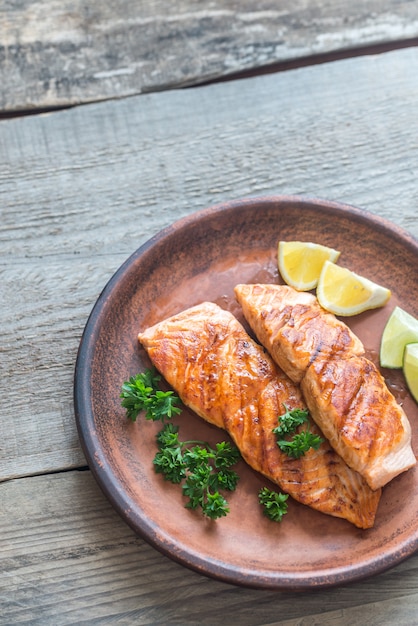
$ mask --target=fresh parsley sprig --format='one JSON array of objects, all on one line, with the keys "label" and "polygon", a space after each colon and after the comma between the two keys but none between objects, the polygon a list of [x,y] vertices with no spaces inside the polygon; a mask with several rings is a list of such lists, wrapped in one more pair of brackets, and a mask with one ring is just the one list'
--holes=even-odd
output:
[{"label": "fresh parsley sprig", "polygon": [[132,421],[136,421],[140,412],[144,410],[146,419],[154,421],[160,421],[164,422],[165,419],[170,419],[175,415],[180,413],[181,409],[175,405],[180,402],[179,398],[174,395],[173,391],[163,391],[158,388],[158,384],[161,379],[154,368],[150,368],[135,376],[130,377],[129,381],[123,383],[120,396],[122,400],[121,404],[126,410],[127,417]]},{"label": "fresh parsley sprig", "polygon": [[211,519],[216,519],[226,515],[229,511],[229,505],[220,490],[235,491],[239,478],[238,474],[230,468],[237,463],[240,458],[240,454],[237,448],[228,442],[217,443],[214,449],[208,443],[200,441],[180,441],[178,434],[178,427],[170,423],[165,425],[157,436],[158,451],[154,458],[155,472],[163,474],[165,479],[176,484],[180,483],[184,480],[182,487],[183,493],[188,499],[186,504],[187,508],[196,509],[200,507],[204,515]]},{"label": "fresh parsley sprig", "polygon": [[277,435],[283,435],[291,433],[295,431],[298,426],[309,421],[309,413],[307,409],[296,408],[290,411],[286,405],[287,404],[283,404],[285,411],[286,412],[279,416],[278,422],[279,422],[277,427],[272,430]]},{"label": "fresh parsley sprig", "polygon": [[280,440],[277,442],[280,449],[290,457],[298,459],[302,456],[311,448],[317,450],[320,446],[323,440],[319,435],[313,433],[308,430],[304,430],[299,433],[295,434],[290,441],[284,440]]},{"label": "fresh parsley sprig", "polygon": [[123,383],[120,396],[128,419],[135,421],[141,411],[145,412],[146,419],[163,422],[164,426],[157,435],[158,450],[153,461],[155,471],[163,475],[165,479],[175,484],[182,483],[182,490],[187,499],[186,507],[193,509],[201,508],[204,515],[211,519],[216,519],[229,513],[229,506],[221,491],[235,491],[239,478],[238,474],[230,468],[241,459],[239,451],[233,444],[224,441],[212,447],[207,442],[197,441],[179,441],[179,428],[171,422],[165,422],[182,411],[177,405],[181,400],[171,391],[161,391],[158,387],[161,377],[154,368],[150,368]]},{"label": "fresh parsley sprig", "polygon": [[260,489],[258,496],[260,505],[262,505],[264,514],[272,521],[281,522],[283,517],[287,513],[288,503],[287,505],[288,494],[278,493],[273,491],[266,487]]},{"label": "fresh parsley sprig", "polygon": [[278,447],[291,458],[298,459],[306,453],[311,448],[317,450],[324,440],[317,434],[311,432],[309,427],[294,434],[290,440],[284,439],[284,435],[292,434],[300,426],[305,423],[309,423],[309,412],[305,409],[297,409],[289,410],[284,403],[285,413],[278,417],[278,426],[272,430],[278,436],[277,443]]}]

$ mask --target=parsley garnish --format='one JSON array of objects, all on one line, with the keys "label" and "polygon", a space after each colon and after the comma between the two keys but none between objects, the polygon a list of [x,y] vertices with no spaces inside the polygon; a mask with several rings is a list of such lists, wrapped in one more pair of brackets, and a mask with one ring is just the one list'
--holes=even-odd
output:
[{"label": "parsley garnish", "polygon": [[279,423],[277,427],[272,431],[278,435],[282,435],[290,433],[294,431],[300,425],[309,421],[309,413],[307,409],[301,409],[297,408],[290,411],[284,403],[283,405],[286,412],[279,417]]},{"label": "parsley garnish", "polygon": [[[158,451],[153,460],[155,472],[163,474],[165,479],[175,484],[183,483],[182,487],[183,495],[188,498],[186,508],[196,509],[200,507],[204,515],[212,520],[227,515],[229,506],[221,491],[235,491],[239,478],[238,474],[230,468],[241,458],[238,448],[227,442],[217,443],[214,448],[202,441],[180,441],[178,434],[179,428],[171,423],[165,423],[157,438]],[[131,378],[122,385],[120,397],[128,419],[135,421],[141,411],[145,411],[145,419],[163,422],[182,412],[176,404],[181,400],[171,391],[161,391],[158,387],[161,378],[153,367]]]},{"label": "parsley garnish", "polygon": [[284,403],[285,413],[278,418],[279,424],[273,431],[278,437],[277,444],[281,451],[285,452],[288,456],[298,460],[303,455],[311,448],[317,450],[324,440],[318,435],[313,433],[307,428],[293,435],[292,439],[288,440],[283,438],[284,435],[293,433],[301,424],[309,422],[309,412],[305,409],[294,409],[290,411]]},{"label": "parsley garnish", "polygon": [[155,369],[148,369],[144,372],[130,378],[128,382],[123,383],[120,396],[122,399],[122,405],[126,410],[127,417],[132,421],[136,421],[138,414],[144,409],[146,419],[156,421],[160,421],[164,422],[165,418],[170,419],[176,414],[180,413],[181,409],[175,405],[180,401],[178,397],[174,395],[173,391],[162,391],[158,388],[158,384],[162,377],[157,374]]},{"label": "parsley garnish", "polygon": [[275,492],[265,487],[260,490],[258,496],[260,504],[262,505],[264,514],[272,521],[281,522],[283,517],[287,512],[288,505],[287,503],[288,495],[286,494]]},{"label": "parsley garnish", "polygon": [[230,468],[240,459],[240,453],[236,447],[227,442],[218,443],[214,449],[208,443],[200,441],[180,441],[178,435],[178,427],[171,424],[166,424],[157,436],[157,442],[159,449],[153,461],[157,473],[162,473],[165,479],[177,484],[184,480],[182,487],[183,493],[188,499],[185,507],[193,509],[201,508],[203,514],[211,519],[216,519],[226,515],[229,511],[228,503],[219,490],[235,491],[239,478],[238,474]]}]

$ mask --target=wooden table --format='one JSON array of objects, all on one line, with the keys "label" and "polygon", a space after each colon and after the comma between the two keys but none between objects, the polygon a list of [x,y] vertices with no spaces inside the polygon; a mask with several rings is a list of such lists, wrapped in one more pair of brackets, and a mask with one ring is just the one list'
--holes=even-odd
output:
[{"label": "wooden table", "polygon": [[236,2],[187,0],[175,3],[118,0],[106,2],[9,0],[0,10],[0,189],[1,289],[0,582],[0,624],[175,624],[306,625],[311,624],[412,625],[418,623],[418,555],[364,582],[316,592],[296,594],[241,588],[204,577],[171,561],[134,534],[105,499],[85,463],[76,430],[72,394],[75,359],[84,324],[101,290],[122,262],[151,236],[180,217],[226,199],[267,194],[298,194],[348,202],[392,220],[418,238],[418,1],[374,0],[366,3],[337,0]]}]

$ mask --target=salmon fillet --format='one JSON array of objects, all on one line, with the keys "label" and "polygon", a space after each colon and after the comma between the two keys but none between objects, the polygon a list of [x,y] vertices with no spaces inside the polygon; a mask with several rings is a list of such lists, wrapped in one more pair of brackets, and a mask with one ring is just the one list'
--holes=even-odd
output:
[{"label": "salmon fillet", "polygon": [[300,383],[309,365],[318,357],[326,358],[330,356],[349,354],[364,354],[364,347],[362,343],[346,325],[332,314],[324,311],[320,306],[315,296],[308,292],[299,292],[289,286],[258,284],[260,285],[236,285],[235,294],[247,320],[259,340],[266,348],[275,361],[294,382]]},{"label": "salmon fillet", "polygon": [[[260,346],[250,338],[242,326],[232,314],[211,303],[203,303],[159,323],[139,334],[138,339],[147,351],[152,362],[178,394],[183,402],[205,420],[227,431],[239,449],[245,461],[254,469],[278,485],[296,500],[326,514],[346,519],[359,528],[372,528],[380,496],[380,491],[372,491],[362,477],[345,463],[325,440],[317,451],[311,449],[299,459],[292,459],[279,449],[273,429],[278,425],[278,418],[284,411],[284,403],[289,410],[305,407],[300,389],[280,370]],[[321,433],[313,421],[310,426],[313,433]]]},{"label": "salmon fillet", "polygon": [[306,402],[313,418],[338,453],[350,467],[362,474],[372,489],[380,488],[398,475],[415,465],[416,460],[411,447],[411,430],[409,422],[404,412],[388,389],[382,376],[374,364],[364,356],[364,349],[360,341],[344,323],[320,307],[315,297],[311,293],[299,292],[290,287],[278,285],[238,285],[235,290],[236,296],[243,309],[245,317],[259,340],[288,375],[299,382]]},{"label": "salmon fillet", "polygon": [[409,422],[404,412],[387,388],[383,377],[374,364],[363,356],[355,356],[343,358],[332,358],[328,360],[316,359],[308,369],[301,383],[301,388],[312,416],[334,448],[339,451],[348,464],[364,476],[370,486],[374,489],[382,486],[400,473],[415,465],[416,460],[411,448],[411,430]]}]

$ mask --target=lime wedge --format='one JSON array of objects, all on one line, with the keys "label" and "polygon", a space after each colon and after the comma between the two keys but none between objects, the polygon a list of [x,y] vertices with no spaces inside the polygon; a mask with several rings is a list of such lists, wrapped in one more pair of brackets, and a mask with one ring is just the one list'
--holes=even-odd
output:
[{"label": "lime wedge", "polygon": [[418,402],[418,343],[412,343],[406,345],[404,353],[403,370],[404,375],[410,392],[414,399]]},{"label": "lime wedge", "polygon": [[403,364],[404,351],[407,344],[418,342],[418,320],[408,313],[399,307],[395,307],[384,328],[381,341],[380,354],[380,366],[388,368],[402,368]]}]

